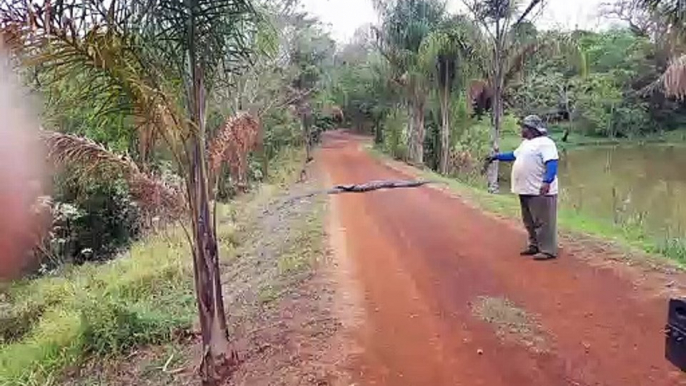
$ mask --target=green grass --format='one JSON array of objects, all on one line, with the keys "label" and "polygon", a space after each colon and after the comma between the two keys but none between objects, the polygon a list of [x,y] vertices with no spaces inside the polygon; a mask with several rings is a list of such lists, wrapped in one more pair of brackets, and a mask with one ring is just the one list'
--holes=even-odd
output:
[{"label": "green grass", "polygon": [[[672,146],[686,146],[686,130],[677,130],[630,138],[619,138],[599,137],[589,136],[574,132],[569,135],[567,142],[562,142],[562,138],[564,133],[564,127],[560,126],[551,126],[550,131],[550,136],[558,145],[561,149],[568,150],[583,147],[614,146],[620,146],[641,145],[645,144],[658,145],[662,144]],[[500,147],[502,151],[510,151],[516,149],[521,142],[521,138],[518,133],[511,131],[503,131],[501,138]]]},{"label": "green grass", "polygon": [[661,242],[657,243],[657,244],[653,249],[653,251],[665,256],[669,257],[683,265],[686,265],[686,240],[679,238],[666,238]]},{"label": "green grass", "polygon": [[[645,230],[636,224],[615,224],[612,219],[595,218],[589,215],[567,207],[562,203],[558,211],[558,224],[563,231],[581,233],[617,243],[619,245],[637,249],[647,253],[659,255],[677,263],[681,266],[686,266],[686,240],[677,238],[669,238],[661,239],[649,236]],[[473,178],[462,180],[446,177],[427,169],[419,169],[420,177],[444,183],[452,190],[472,203],[482,210],[496,214],[518,219],[520,215],[519,203],[516,196],[507,194],[490,194],[485,189],[485,181]],[[374,157],[387,159],[388,156],[373,148],[367,149]]]},{"label": "green grass", "polygon": [[[12,283],[0,293],[0,386],[19,385],[50,385],[59,384],[66,368],[78,365],[89,357],[106,358],[122,357],[136,347],[144,345],[160,345],[174,342],[180,334],[190,329],[196,316],[191,251],[182,229],[174,228],[133,245],[129,252],[114,260],[100,264],[92,263],[77,267],[66,266],[51,275]],[[303,165],[303,151],[288,149],[279,154],[273,161],[265,189],[272,193],[292,181]],[[232,221],[219,221],[217,232],[221,256],[230,256],[237,242],[236,235],[238,226]],[[234,204],[218,206],[218,218],[234,217],[238,210]],[[299,268],[301,257],[294,252],[284,264],[287,269]],[[249,206],[256,197],[249,196],[240,202]],[[234,219],[240,222],[250,219]],[[299,244],[307,241],[298,239]]]},{"label": "green grass", "polygon": [[271,185],[275,185],[282,188],[292,184],[299,174],[304,164],[305,158],[305,153],[303,149],[295,148],[286,148],[278,153],[270,162],[269,173],[265,182]]},{"label": "green grass", "polygon": [[311,212],[307,213],[304,218],[289,223],[289,238],[283,249],[277,253],[277,264],[278,276],[272,281],[263,283],[259,289],[259,298],[262,303],[270,303],[280,298],[294,284],[309,274],[324,254],[324,243],[325,237],[323,220],[324,205],[318,197],[318,201]]},{"label": "green grass", "polygon": [[323,243],[324,237],[323,210],[323,205],[318,205],[314,211],[308,214],[307,218],[300,224],[296,230],[292,242],[286,251],[279,256],[279,269],[282,274],[287,274],[300,273],[311,268],[317,263],[316,259],[322,256],[324,248]]},{"label": "green grass", "polygon": [[76,364],[88,354],[109,355],[122,354],[137,345],[162,343],[172,340],[178,331],[189,328],[193,322],[194,299],[192,287],[192,272],[187,244],[181,233],[174,231],[164,236],[158,236],[133,246],[130,252],[118,259],[102,265],[90,264],[79,267],[68,267],[57,276],[25,281],[13,284],[7,292],[6,314],[13,320],[20,320],[25,327],[14,331],[16,335],[11,335],[11,330],[5,331],[5,344],[0,345],[0,385],[54,385],[63,368]]}]

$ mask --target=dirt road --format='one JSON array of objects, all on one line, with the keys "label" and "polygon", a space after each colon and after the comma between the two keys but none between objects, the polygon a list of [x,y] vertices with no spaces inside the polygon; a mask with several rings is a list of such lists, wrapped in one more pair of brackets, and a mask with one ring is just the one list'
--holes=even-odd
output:
[{"label": "dirt road", "polygon": [[[518,256],[524,236],[519,228],[478,211],[457,198],[432,188],[421,188],[337,196],[333,197],[339,231],[344,235],[346,255],[353,267],[352,274],[359,285],[365,314],[358,338],[363,351],[356,362],[359,385],[424,385],[553,386],[562,385],[649,386],[686,385],[686,378],[663,359],[666,304],[664,296],[652,295],[637,283],[609,268],[590,264],[568,248],[556,262],[537,262]],[[370,157],[350,135],[339,132],[327,135],[319,157],[325,171],[333,183],[353,183],[379,179],[406,179],[410,177]]]}]

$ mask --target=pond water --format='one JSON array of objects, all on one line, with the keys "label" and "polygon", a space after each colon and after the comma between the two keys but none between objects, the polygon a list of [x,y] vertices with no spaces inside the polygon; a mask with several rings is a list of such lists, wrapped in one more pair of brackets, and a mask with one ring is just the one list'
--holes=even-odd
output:
[{"label": "pond water", "polygon": [[[647,233],[658,238],[669,237],[686,237],[686,147],[670,146],[659,144],[650,144],[639,146],[591,147],[561,151],[560,169],[561,203],[564,207],[575,209],[589,216],[613,222],[618,225],[640,226]],[[503,191],[509,190],[510,166],[504,166],[501,173]]]},{"label": "pond water", "polygon": [[560,161],[560,175],[562,190],[560,194],[563,205],[573,208],[585,213],[611,220],[618,224],[627,224],[640,225],[650,234],[655,236],[686,237],[686,148],[677,146],[655,145],[642,145],[644,146],[598,147],[585,148],[563,152]]}]

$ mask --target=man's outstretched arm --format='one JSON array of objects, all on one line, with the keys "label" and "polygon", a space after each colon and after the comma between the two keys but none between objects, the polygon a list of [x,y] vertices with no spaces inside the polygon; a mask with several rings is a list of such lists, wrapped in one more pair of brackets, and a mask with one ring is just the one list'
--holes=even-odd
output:
[{"label": "man's outstretched arm", "polygon": [[496,160],[506,162],[511,162],[516,160],[516,156],[515,156],[514,152],[508,152],[504,153],[499,153],[493,156],[492,155],[492,160]]}]

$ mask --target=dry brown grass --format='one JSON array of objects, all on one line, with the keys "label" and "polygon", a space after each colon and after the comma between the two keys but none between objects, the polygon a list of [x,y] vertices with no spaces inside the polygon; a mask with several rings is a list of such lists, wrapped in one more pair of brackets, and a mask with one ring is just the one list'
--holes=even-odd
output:
[{"label": "dry brown grass", "polygon": [[472,311],[475,316],[495,327],[497,335],[502,339],[522,344],[535,352],[543,352],[547,351],[547,345],[542,331],[535,319],[526,313],[526,311],[517,307],[507,299],[499,297],[495,297],[481,296],[472,306]]}]

